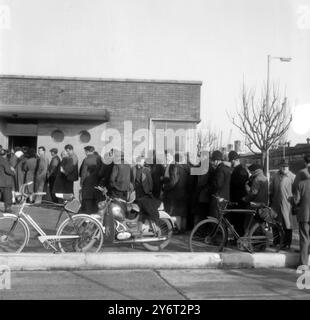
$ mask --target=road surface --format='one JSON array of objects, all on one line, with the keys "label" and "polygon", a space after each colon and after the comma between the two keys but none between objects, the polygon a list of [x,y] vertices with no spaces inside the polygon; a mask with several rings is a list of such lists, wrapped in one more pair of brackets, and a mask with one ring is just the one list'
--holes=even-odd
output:
[{"label": "road surface", "polygon": [[294,269],[246,269],[224,270],[190,270],[115,270],[81,271],[37,271],[11,272],[11,290],[4,289],[0,290],[0,299],[95,299],[114,300],[118,299],[133,300],[142,300],[146,299],[155,300],[162,299],[166,300],[225,299],[310,299],[310,290],[301,290],[297,288],[296,281],[299,276]]}]

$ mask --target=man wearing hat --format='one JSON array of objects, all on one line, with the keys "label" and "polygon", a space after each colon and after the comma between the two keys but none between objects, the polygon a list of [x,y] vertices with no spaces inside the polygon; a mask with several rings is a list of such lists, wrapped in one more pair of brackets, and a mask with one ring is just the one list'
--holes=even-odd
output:
[{"label": "man wearing hat", "polygon": [[[247,207],[247,204],[242,200],[247,194],[246,188],[246,184],[249,179],[249,175],[247,170],[240,162],[240,158],[239,154],[235,151],[230,151],[228,155],[228,159],[231,164],[232,171],[230,183],[230,201],[238,203],[236,207],[241,209]],[[230,218],[231,222],[236,230],[241,237],[244,233],[245,214],[236,212],[231,214]]]},{"label": "man wearing hat", "polygon": [[60,159],[58,155],[58,150],[57,148],[54,148],[50,149],[51,156],[51,160],[48,168],[47,175],[48,182],[49,186],[50,194],[53,202],[57,202],[58,201],[54,193],[53,194],[53,189],[56,178],[58,165],[60,164]]},{"label": "man wearing hat", "polygon": [[249,181],[246,186],[247,191],[247,195],[242,199],[246,202],[253,202],[260,203],[266,205],[268,205],[268,180],[266,176],[264,174],[262,166],[258,164],[253,164],[247,169],[249,170],[251,175]]},{"label": "man wearing hat", "polygon": [[231,172],[230,168],[223,163],[223,155],[218,149],[212,153],[211,158],[211,163],[215,169],[214,174],[212,178],[211,185],[211,190],[210,195],[211,193],[210,210],[209,215],[211,216],[218,217],[217,203],[215,198],[212,195],[220,197],[230,201],[230,186]]},{"label": "man wearing hat", "polygon": [[[293,223],[291,211],[292,211],[293,196],[292,189],[295,176],[289,169],[289,164],[286,159],[282,159],[279,164],[279,171],[272,177],[270,185],[270,204],[272,208],[278,215],[278,219],[282,226],[284,231],[284,236],[282,245],[281,249],[289,249],[292,241],[292,223]],[[278,232],[275,229],[274,232]],[[276,245],[280,243],[274,243]]]},{"label": "man wearing hat", "polygon": [[8,160],[6,159],[7,151],[1,148],[0,153],[0,191],[3,196],[4,206],[4,210],[9,213],[13,211],[11,209],[12,201],[12,177],[14,177],[15,173],[14,168],[11,167]]},{"label": "man wearing hat", "polygon": [[304,163],[305,167],[299,171],[296,175],[293,185],[293,192],[297,191],[298,186],[300,181],[304,180],[306,178],[310,178],[309,167],[310,169],[310,154],[304,156]]}]

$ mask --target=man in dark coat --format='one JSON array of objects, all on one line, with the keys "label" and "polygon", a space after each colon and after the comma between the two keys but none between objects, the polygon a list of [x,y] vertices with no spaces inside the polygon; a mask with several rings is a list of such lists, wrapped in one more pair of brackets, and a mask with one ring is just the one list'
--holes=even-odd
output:
[{"label": "man in dark coat", "polygon": [[[39,157],[38,162],[38,166],[36,171],[35,184],[35,192],[43,192],[47,179],[47,172],[49,164],[49,160],[46,156],[46,151],[44,146],[40,146],[38,149],[38,153]],[[41,203],[42,199],[41,195],[37,196],[36,195],[35,203]]]},{"label": "man in dark coat", "polygon": [[[233,202],[238,203],[238,205],[234,206],[234,209],[241,208],[239,209],[244,209],[247,207],[247,203],[242,200],[247,194],[246,188],[246,184],[249,179],[249,175],[247,170],[240,162],[240,157],[237,152],[233,151],[229,151],[228,158],[231,163],[232,171],[230,183],[230,201]],[[245,214],[243,213],[234,212],[230,214],[230,220],[238,234],[241,236],[245,233],[244,232]]]},{"label": "man in dark coat", "polygon": [[165,211],[175,218],[176,225],[179,230],[175,230],[175,233],[183,233],[186,228],[186,220],[188,207],[189,195],[188,185],[189,181],[189,167],[180,163],[179,159],[180,155],[178,154],[173,155],[173,151],[166,151],[167,165],[165,169],[165,173],[163,181],[163,199]]},{"label": "man in dark coat", "polygon": [[308,170],[310,167],[310,155],[305,155],[304,158],[304,165],[305,165],[304,169],[300,170],[296,175],[295,180],[294,178],[293,188],[293,192],[296,192],[297,190],[298,185],[300,181],[304,179],[304,177],[309,175]]},{"label": "man in dark coat", "polygon": [[97,200],[95,187],[98,185],[99,179],[99,171],[100,173],[102,163],[100,155],[93,154],[95,150],[93,146],[87,146],[83,149],[85,150],[86,157],[83,161],[81,166],[79,175],[80,177],[80,184],[82,191],[82,207],[88,215],[94,213],[98,211],[97,204]]},{"label": "man in dark coat", "polygon": [[100,185],[106,187],[109,191],[110,185],[110,179],[114,163],[113,162],[113,150],[112,148],[109,152],[105,153],[103,158],[102,159],[102,164],[101,169],[99,173],[99,183]]},{"label": "man in dark coat", "polygon": [[251,202],[260,203],[264,205],[268,205],[269,196],[268,193],[268,180],[266,176],[265,176],[263,172],[263,168],[259,165],[257,164],[253,164],[248,168],[251,174],[251,176],[249,180],[249,182],[246,187],[247,189],[247,195],[242,199],[247,203]]},{"label": "man in dark coat", "polygon": [[156,151],[154,150],[153,149],[152,154],[152,155],[147,158],[145,166],[149,167],[150,168],[153,184],[153,189],[152,193],[155,198],[160,199],[161,197],[162,186],[162,182],[164,175],[165,171],[164,162],[164,156],[156,155]]},{"label": "man in dark coat", "polygon": [[309,238],[310,226],[310,167],[307,168],[308,173],[303,175],[301,173],[298,178],[299,180],[297,187],[295,184],[294,197],[294,201],[298,208],[297,216],[297,220],[299,224],[300,248],[300,261],[302,265],[308,266],[308,261],[310,237]]},{"label": "man in dark coat", "polygon": [[72,181],[72,189],[74,181],[77,181],[79,177],[78,166],[78,159],[75,153],[72,145],[69,144],[65,146],[65,151],[67,152],[68,156],[68,162],[64,173],[66,174],[67,180]]},{"label": "man in dark coat", "polygon": [[129,164],[125,162],[124,155],[122,151],[114,150],[113,162],[114,162],[113,168],[111,173],[110,180],[111,196],[115,198],[120,198],[127,201],[128,193],[132,189],[131,181],[131,168]]},{"label": "man in dark coat", "polygon": [[211,160],[215,168],[216,168],[213,175],[211,182],[211,200],[210,204],[209,215],[214,217],[218,217],[219,212],[218,211],[216,198],[214,196],[220,197],[230,201],[230,189],[231,169],[223,163],[223,157],[222,153],[218,150],[217,150],[212,153]]},{"label": "man in dark coat", "polygon": [[3,196],[4,206],[4,210],[9,213],[12,212],[11,206],[12,204],[12,177],[14,177],[15,173],[14,168],[10,166],[9,161],[6,159],[7,151],[3,149],[1,149],[0,154],[0,190]]},{"label": "man in dark coat", "polygon": [[[69,157],[66,151],[64,149],[61,154],[61,161],[58,166],[56,172],[56,176],[54,185],[52,193],[54,194],[59,193],[73,193],[73,181],[67,179],[66,171],[67,172],[68,172],[68,168],[70,168],[70,164]],[[57,198],[57,202],[61,203],[64,201],[61,199]]]},{"label": "man in dark coat", "polygon": [[159,216],[158,209],[161,202],[152,196],[153,183],[151,175],[151,172],[149,168],[144,166],[145,162],[145,158],[141,156],[136,158],[136,165],[132,168],[131,175],[131,179],[136,195],[136,201],[141,209],[141,211],[145,213],[149,218],[158,223]]},{"label": "man in dark coat", "polygon": [[54,148],[53,148],[50,150],[51,156],[52,157],[49,165],[47,173],[47,177],[49,185],[50,194],[53,202],[57,202],[57,199],[53,193],[53,190],[57,172],[57,169],[60,162],[60,159],[57,153],[58,153],[58,149]]}]

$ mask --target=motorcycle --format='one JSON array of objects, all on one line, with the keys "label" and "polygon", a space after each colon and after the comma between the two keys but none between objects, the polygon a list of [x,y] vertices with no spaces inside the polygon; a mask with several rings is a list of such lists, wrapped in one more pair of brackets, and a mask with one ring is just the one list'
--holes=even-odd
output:
[{"label": "motorcycle", "polygon": [[[99,210],[97,214],[92,215],[102,223],[104,231],[106,243],[121,244],[141,244],[146,249],[150,251],[159,251],[164,249],[169,243],[173,233],[174,221],[170,215],[164,211],[163,204],[158,208],[159,216],[158,223],[156,223],[141,213],[139,207],[135,202],[135,194],[133,191],[128,201],[118,198],[113,198],[109,196],[105,187],[98,186],[94,188],[101,191],[104,200],[99,202],[98,205]],[[145,217],[144,221],[141,219]]]}]

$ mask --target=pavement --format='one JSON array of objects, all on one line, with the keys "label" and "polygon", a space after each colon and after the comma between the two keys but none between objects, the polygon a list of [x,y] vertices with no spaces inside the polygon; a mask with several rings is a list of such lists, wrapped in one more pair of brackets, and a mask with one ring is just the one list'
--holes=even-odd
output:
[{"label": "pavement", "polygon": [[[298,236],[295,231],[292,248],[289,252],[283,251],[276,252],[275,250],[269,249],[265,252],[260,252],[252,254],[246,252],[242,252],[233,247],[229,247],[220,253],[193,253],[189,252],[188,242],[189,232],[181,235],[173,236],[171,241],[164,251],[158,252],[149,252],[140,245],[105,245],[100,253],[77,253],[55,254],[44,248],[37,238],[37,234],[35,230],[31,229],[31,238],[28,245],[21,254],[0,254],[0,265],[6,264],[10,266],[12,270],[54,270],[58,269],[73,270],[79,269],[84,270],[111,269],[115,268],[124,269],[147,269],[151,268],[164,269],[180,269],[219,268],[223,269],[250,268],[293,268],[298,266],[299,254],[294,252],[298,247]],[[58,211],[42,208],[34,207],[30,208],[25,209],[47,234],[55,234],[55,227],[58,216]],[[17,210],[17,206],[13,206],[13,211]],[[64,214],[61,221],[65,219]]]},{"label": "pavement", "polygon": [[[29,300],[36,299],[72,299],[111,300],[106,304],[100,306],[100,315],[104,318],[109,316],[108,311],[111,307],[120,307],[125,304],[132,306],[138,305],[137,300],[150,300],[149,307],[141,312],[140,318],[149,318],[157,311],[160,319],[161,311],[156,309],[157,300],[218,300],[224,299],[241,300],[245,299],[258,300],[268,300],[279,299],[283,300],[310,299],[310,289],[298,289],[297,282],[300,275],[293,269],[281,269],[196,269],[183,269],[173,270],[169,269],[109,270],[32,271],[25,271],[21,272],[15,271],[11,272],[11,288],[0,290],[0,300],[19,299],[25,299]],[[200,301],[194,302],[190,305],[201,305]],[[195,314],[191,314],[188,318],[195,318]],[[131,300],[124,303],[118,300]],[[164,305],[173,305],[167,301]],[[164,318],[169,318],[168,313]],[[174,310],[173,314],[178,314]],[[204,305],[200,306],[202,310]],[[130,318],[127,314],[126,318]]]}]

